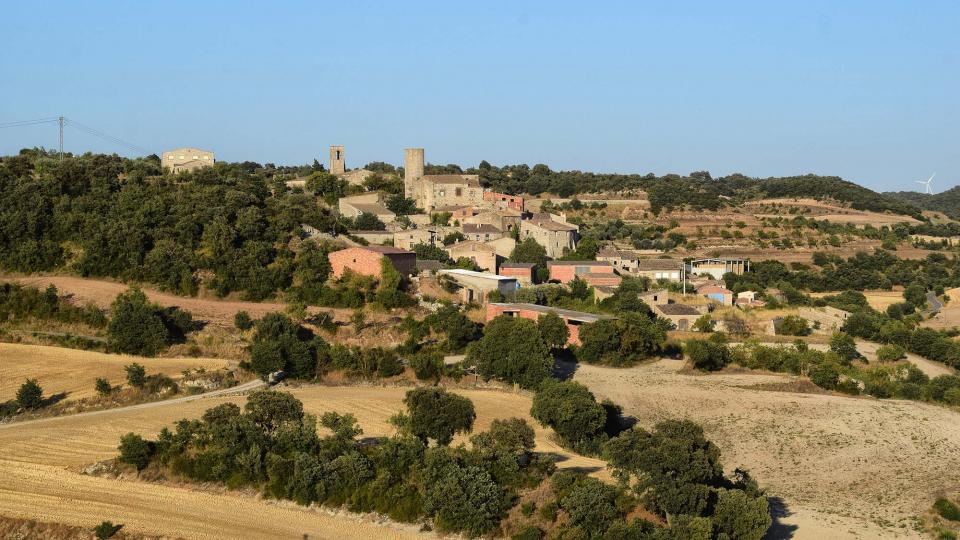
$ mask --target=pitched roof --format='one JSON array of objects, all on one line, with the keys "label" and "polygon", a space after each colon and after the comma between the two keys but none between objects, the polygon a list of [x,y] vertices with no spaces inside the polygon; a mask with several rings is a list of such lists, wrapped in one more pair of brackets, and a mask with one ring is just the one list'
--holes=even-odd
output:
[{"label": "pitched roof", "polygon": [[443,174],[439,175],[423,175],[423,180],[436,184],[465,184],[472,187],[479,187],[479,179],[478,175]]},{"label": "pitched roof", "polygon": [[702,294],[722,293],[723,294],[732,294],[731,290],[715,285],[705,285],[697,288],[697,293]]},{"label": "pitched roof", "polygon": [[565,260],[563,261],[548,261],[547,264],[548,268],[551,266],[591,266],[610,267],[611,263],[607,261],[596,261],[592,260],[580,261],[575,261]]},{"label": "pitched roof", "polygon": [[442,248],[446,251],[479,250],[480,251],[496,252],[495,248],[483,242],[471,240],[458,242]]},{"label": "pitched roof", "polygon": [[542,220],[536,219],[526,221],[529,225],[536,226],[549,231],[575,231],[580,230],[578,226],[567,223],[563,223],[551,220]]},{"label": "pitched roof", "polygon": [[359,248],[383,254],[410,254],[414,256],[415,252],[396,247],[392,246],[384,246],[370,245],[368,246],[359,246]]},{"label": "pitched roof", "polygon": [[697,309],[689,305],[681,304],[661,304],[656,306],[659,311],[665,315],[699,315],[700,313]]},{"label": "pitched roof", "polygon": [[516,281],[516,277],[508,276],[502,276],[487,272],[479,272],[463,269],[445,269],[438,271],[438,274],[487,279],[502,281]]},{"label": "pitched roof", "polygon": [[682,261],[671,259],[642,259],[638,261],[637,270],[642,271],[653,271],[674,270],[678,270],[682,268]]},{"label": "pitched roof", "polygon": [[492,225],[483,223],[476,224],[474,223],[463,223],[462,228],[464,233],[502,233],[501,229]]}]

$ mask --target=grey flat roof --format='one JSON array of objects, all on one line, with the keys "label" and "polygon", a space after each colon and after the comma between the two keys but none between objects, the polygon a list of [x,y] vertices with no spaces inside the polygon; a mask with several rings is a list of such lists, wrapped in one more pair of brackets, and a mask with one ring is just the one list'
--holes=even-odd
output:
[{"label": "grey flat roof", "polygon": [[554,313],[563,318],[577,320],[583,322],[595,322],[599,320],[612,319],[617,318],[609,315],[583,312],[528,303],[491,303],[493,305],[521,310],[535,311],[541,313]]}]

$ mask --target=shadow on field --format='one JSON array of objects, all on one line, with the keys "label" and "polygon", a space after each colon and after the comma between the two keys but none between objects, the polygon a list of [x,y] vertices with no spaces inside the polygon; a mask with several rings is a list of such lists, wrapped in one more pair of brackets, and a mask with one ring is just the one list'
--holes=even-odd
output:
[{"label": "shadow on field", "polygon": [[575,360],[572,354],[565,350],[564,353],[555,354],[555,361],[553,371],[554,378],[561,380],[571,380],[578,368],[578,364]]},{"label": "shadow on field", "polygon": [[41,403],[41,407],[47,407],[55,404],[67,398],[67,392],[61,392],[56,394],[51,395],[43,399]]},{"label": "shadow on field", "polygon": [[768,540],[777,540],[793,538],[798,526],[782,523],[781,519],[792,515],[786,503],[779,497],[768,497],[768,503],[770,512],[772,519],[772,523],[763,539]]},{"label": "shadow on field", "polygon": [[[579,467],[570,467],[563,470],[580,472],[587,474],[600,471],[605,468],[601,466],[583,466]],[[546,457],[551,458],[554,463],[560,463],[569,460],[569,456],[562,455],[554,452],[541,452],[540,454]]]}]

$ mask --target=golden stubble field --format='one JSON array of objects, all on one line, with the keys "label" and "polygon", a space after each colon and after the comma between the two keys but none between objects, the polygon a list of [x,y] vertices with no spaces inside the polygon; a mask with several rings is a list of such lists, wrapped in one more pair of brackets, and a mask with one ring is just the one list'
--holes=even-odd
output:
[{"label": "golden stubble field", "polygon": [[[133,430],[151,438],[162,428],[183,417],[197,417],[208,408],[227,401],[242,403],[246,398],[237,396],[202,399],[174,405],[157,404],[153,407],[92,416],[65,417],[29,424],[0,426],[0,487],[0,515],[87,526],[108,519],[126,524],[126,530],[174,537],[258,539],[267,538],[339,538],[352,539],[419,537],[418,527],[394,524],[386,525],[353,515],[334,515],[323,510],[305,509],[292,504],[259,500],[249,495],[146,483],[130,479],[113,480],[79,474],[87,464],[115,456],[119,436]],[[406,388],[388,387],[311,387],[292,390],[310,412],[316,414],[331,410],[354,413],[367,436],[392,434],[387,419],[401,408]],[[605,475],[602,462],[569,454],[549,440],[549,432],[529,420],[530,397],[496,390],[456,390],[474,401],[477,412],[475,431],[486,429],[494,418],[525,417],[536,429],[538,451],[559,454],[561,467],[577,467]]]},{"label": "golden stubble field", "polygon": [[644,428],[666,418],[689,418],[703,425],[708,438],[721,447],[725,468],[746,467],[772,495],[783,499],[786,515],[777,519],[779,532],[792,532],[795,538],[866,538],[921,537],[913,528],[913,518],[928,510],[939,492],[960,490],[960,414],[947,408],[916,402],[764,390],[795,381],[794,377],[779,374],[733,373],[702,375],[684,373],[680,362],[667,360],[621,371],[581,365],[574,378],[588,386],[599,398],[609,398],[624,406],[625,414],[633,414]]},{"label": "golden stubble field", "polygon": [[47,396],[65,392],[68,400],[90,397],[96,394],[94,385],[97,378],[106,378],[113,386],[126,382],[125,366],[135,362],[145,366],[148,374],[159,373],[178,378],[182,371],[203,368],[209,371],[227,367],[228,361],[221,359],[195,358],[146,358],[133,356],[37,345],[0,343],[0,401],[13,399],[18,388],[28,378],[36,378]]}]

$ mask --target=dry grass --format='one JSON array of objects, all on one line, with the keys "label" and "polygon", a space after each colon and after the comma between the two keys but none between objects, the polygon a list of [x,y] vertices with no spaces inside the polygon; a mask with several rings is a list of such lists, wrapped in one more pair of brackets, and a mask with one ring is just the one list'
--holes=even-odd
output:
[{"label": "dry grass", "polygon": [[[78,474],[86,464],[114,457],[119,436],[132,430],[150,437],[178,419],[198,417],[205,409],[227,401],[242,403],[243,397],[215,397],[178,404],[86,417],[64,417],[33,424],[0,426],[0,445],[4,450],[0,465],[0,508],[1,515],[86,526],[91,520],[107,519],[127,524],[126,531],[192,538],[301,538],[306,532],[312,538],[405,538],[417,536],[418,527],[397,525],[384,526],[356,516],[333,516],[325,512],[303,509],[290,504],[265,502],[238,493],[202,491],[173,486],[151,484],[128,479],[108,479]],[[358,387],[312,387],[292,390],[310,412],[316,414],[329,410],[355,414],[367,437],[393,433],[386,419],[400,409],[406,388]],[[474,401],[477,413],[476,430],[483,430],[496,418],[518,416],[529,419],[530,399],[527,395],[490,390],[456,390]],[[562,456],[561,467],[577,467],[590,471],[602,471],[603,462],[569,454],[551,441],[547,430],[537,427],[537,449]]]},{"label": "dry grass", "polygon": [[590,387],[599,398],[608,398],[623,405],[626,413],[637,417],[641,426],[648,427],[666,418],[689,418],[704,426],[707,436],[721,447],[726,468],[746,467],[771,494],[784,500],[790,515],[781,519],[782,528],[796,527],[794,538],[869,538],[920,537],[913,520],[932,504],[935,492],[960,484],[960,417],[956,411],[926,403],[768,390],[789,388],[799,379],[781,374],[729,373],[706,375],[680,373],[681,362],[663,361],[626,370],[581,366],[574,378]]},{"label": "dry grass", "polygon": [[95,396],[94,384],[97,378],[107,378],[114,386],[125,382],[124,366],[134,362],[143,364],[149,373],[162,373],[177,379],[184,370],[200,368],[213,370],[227,367],[228,361],[220,359],[198,358],[147,358],[35,345],[0,343],[0,402],[14,398],[16,391],[26,378],[36,378],[47,396],[62,392],[66,392],[68,400]]}]

